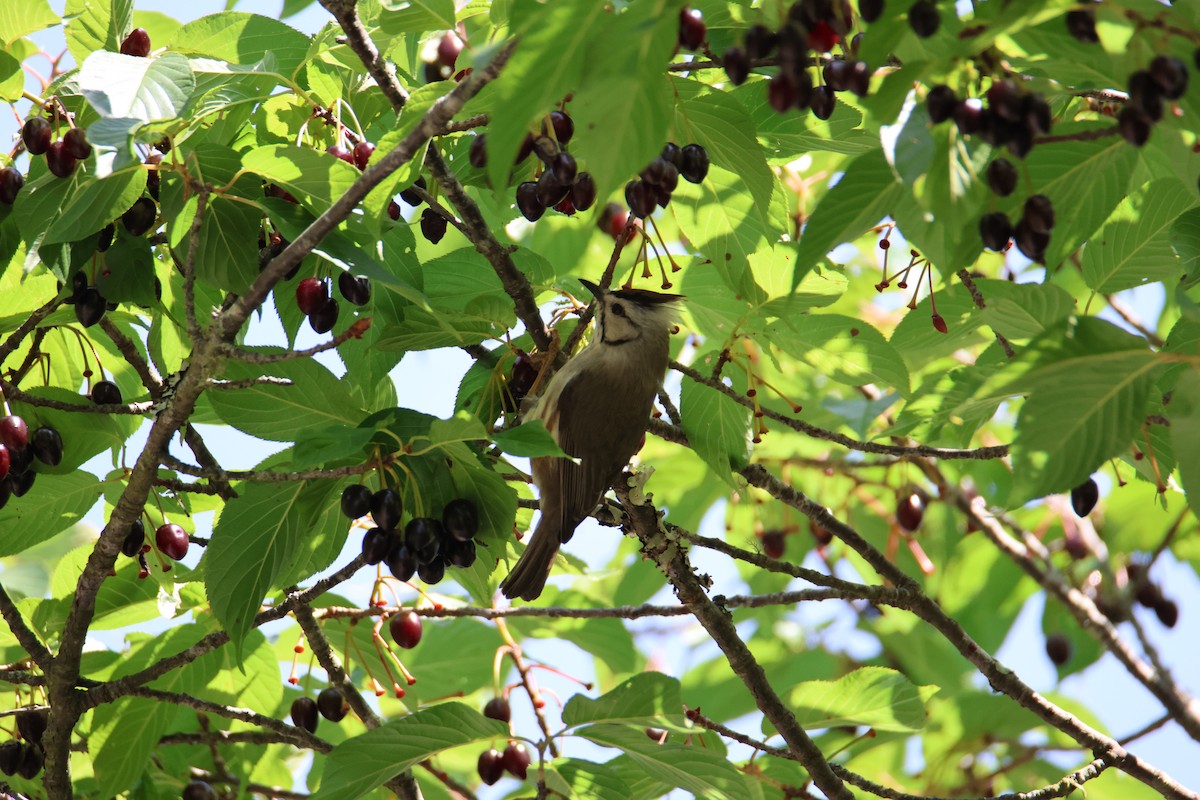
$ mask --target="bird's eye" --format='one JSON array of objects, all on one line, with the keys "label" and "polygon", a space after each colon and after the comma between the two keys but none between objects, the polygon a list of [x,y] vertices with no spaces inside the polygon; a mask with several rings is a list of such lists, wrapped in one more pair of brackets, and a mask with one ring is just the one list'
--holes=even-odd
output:
[{"label": "bird's eye", "polygon": [[618,316],[625,317],[626,313],[622,305],[616,303],[612,308],[613,313]]}]

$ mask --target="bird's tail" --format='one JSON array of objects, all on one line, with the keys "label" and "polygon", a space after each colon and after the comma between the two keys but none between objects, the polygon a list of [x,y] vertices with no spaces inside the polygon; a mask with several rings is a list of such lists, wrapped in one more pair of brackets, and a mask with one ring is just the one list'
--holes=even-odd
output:
[{"label": "bird's tail", "polygon": [[509,574],[500,584],[500,591],[509,599],[520,597],[527,601],[535,600],[542,592],[560,545],[560,538],[557,520],[550,520],[550,515],[543,513],[531,537],[528,545]]}]

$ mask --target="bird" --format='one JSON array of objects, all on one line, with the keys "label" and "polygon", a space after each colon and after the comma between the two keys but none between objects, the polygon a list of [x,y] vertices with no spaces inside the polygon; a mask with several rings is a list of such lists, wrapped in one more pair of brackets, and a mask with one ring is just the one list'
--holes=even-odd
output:
[{"label": "bird", "polygon": [[659,390],[669,361],[669,336],[684,296],[631,288],[608,290],[582,278],[580,282],[595,296],[595,326],[590,343],[555,374],[525,420],[541,420],[562,451],[578,461],[550,455],[531,459],[533,481],[539,491],[540,517],[529,543],[499,588],[506,597],[532,601],[541,595],[560,545],[570,540],[577,526],[595,509],[609,486],[641,446],[655,396]]}]

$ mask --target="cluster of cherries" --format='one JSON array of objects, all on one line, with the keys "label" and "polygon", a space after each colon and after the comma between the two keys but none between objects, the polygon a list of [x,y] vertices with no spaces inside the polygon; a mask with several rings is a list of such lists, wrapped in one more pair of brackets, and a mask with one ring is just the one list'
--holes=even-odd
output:
[{"label": "cluster of cherries", "polygon": [[[436,244],[443,238],[448,228],[448,219],[436,209],[428,206],[422,213],[419,224],[422,234],[427,241]],[[400,192],[400,198],[407,204],[415,208],[420,206],[424,201],[421,193],[427,190],[427,184],[423,176],[418,176],[417,180],[405,190]],[[389,204],[388,212],[392,219],[399,221],[401,214],[400,206],[394,200]]]},{"label": "cluster of cherries", "polygon": [[[503,752],[490,748],[479,755],[477,763],[477,771],[482,781],[489,786],[499,781],[505,771],[520,780],[525,780],[532,758],[528,748],[521,742],[511,739]],[[502,697],[497,696],[488,702],[483,709],[483,714],[487,717],[498,720],[507,724],[511,721],[511,708],[509,702]]]},{"label": "cluster of cherries", "polygon": [[350,706],[343,692],[338,687],[330,686],[320,692],[315,700],[306,696],[295,699],[290,707],[290,715],[294,725],[314,734],[318,726],[320,716],[336,724],[346,717],[350,710]]},{"label": "cluster of cherries", "polygon": [[429,586],[442,581],[448,566],[464,568],[472,566],[476,558],[475,536],[479,525],[478,512],[473,502],[463,498],[454,499],[444,507],[440,520],[432,517],[413,517],[401,532],[398,528],[403,512],[400,494],[391,488],[373,492],[364,485],[352,485],[345,489],[341,498],[341,511],[353,521],[370,514],[375,525],[366,532],[362,544],[362,553],[368,564],[386,563],[394,577],[402,581],[409,581],[416,575]]},{"label": "cluster of cherries", "polygon": [[976,135],[993,147],[1006,146],[1015,157],[1024,158],[1033,148],[1035,135],[1046,134],[1051,131],[1052,115],[1049,105],[1041,95],[1035,92],[1024,92],[1011,80],[1002,79],[993,81],[986,94],[986,107],[980,98],[959,98],[950,86],[940,85],[931,88],[926,100],[926,106],[931,122],[938,124],[952,118],[960,132],[966,135]]},{"label": "cluster of cherries", "polygon": [[63,135],[61,139],[53,140],[54,128],[50,121],[42,117],[29,117],[22,126],[22,140],[27,151],[32,155],[45,155],[47,167],[51,173],[60,178],[69,177],[74,171],[79,161],[87,158],[93,150],[84,129],[72,126]]},{"label": "cluster of cherries", "polygon": [[[531,222],[539,219],[551,208],[567,216],[589,209],[595,203],[597,191],[595,181],[590,173],[579,171],[576,160],[567,149],[575,130],[574,121],[564,110],[552,110],[549,115],[549,125],[543,122],[538,137],[527,134],[517,154],[516,163],[521,163],[535,152],[541,162],[541,172],[537,180],[521,182],[515,190],[516,205],[521,214]],[[471,165],[481,169],[487,165],[486,134],[479,134],[472,140],[468,155]]]},{"label": "cluster of cherries", "polygon": [[[175,561],[180,561],[185,557],[189,549],[190,539],[185,529],[176,523],[166,521],[155,530],[155,544],[160,553]],[[151,551],[151,545],[146,541],[145,526],[140,516],[131,523],[122,542],[121,553],[130,558],[136,558],[139,564],[139,578],[144,579],[151,573],[145,555]],[[163,571],[170,570],[170,565],[163,563]]]},{"label": "cluster of cherries", "polygon": [[628,182],[625,187],[625,199],[634,217],[644,218],[652,214],[657,206],[667,207],[680,177],[692,183],[699,184],[707,175],[710,164],[708,153],[702,145],[692,143],[681,148],[673,142],[668,142],[658,156],[640,172],[638,177]]},{"label": "cluster of cherries", "polygon": [[[296,289],[296,300],[298,308],[305,314],[312,329],[319,334],[325,334],[332,330],[339,314],[339,305],[337,299],[331,296],[329,284],[324,278],[310,277],[300,281]],[[356,306],[362,306],[369,302],[371,295],[371,282],[366,276],[357,276],[345,271],[339,275],[337,283],[339,291],[344,299]]]},{"label": "cluster of cherries", "polygon": [[[87,275],[81,270],[72,275],[71,292],[64,300],[66,304],[73,305],[77,321],[86,328],[94,325],[102,319],[106,311],[115,310],[117,303],[108,301],[96,286],[90,282]],[[111,234],[106,238],[102,233],[101,245],[104,247],[97,249],[103,252],[111,242]]]},{"label": "cluster of cherries", "polygon": [[456,31],[447,31],[438,41],[435,58],[424,63],[424,77],[427,83],[431,83],[456,77],[461,77],[462,73],[455,75],[455,68],[457,59],[464,47],[464,43]]},{"label": "cluster of cherries", "polygon": [[19,416],[10,414],[0,418],[0,508],[4,507],[12,496],[21,497],[30,491],[36,478],[33,466],[34,459],[48,466],[56,466],[61,463],[63,455],[63,441],[57,430],[51,426],[43,426],[36,429],[31,434],[24,419]]},{"label": "cluster of cherries", "polygon": [[41,772],[44,762],[44,754],[41,743],[48,721],[48,710],[43,708],[26,708],[16,714],[16,725],[20,739],[14,739],[0,744],[0,770],[7,776],[18,775],[27,780],[31,780]]}]

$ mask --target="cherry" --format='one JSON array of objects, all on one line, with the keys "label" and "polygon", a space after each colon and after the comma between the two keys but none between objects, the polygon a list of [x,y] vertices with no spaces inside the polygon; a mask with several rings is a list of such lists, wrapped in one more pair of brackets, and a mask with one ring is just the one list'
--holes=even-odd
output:
[{"label": "cherry", "polygon": [[48,723],[48,710],[28,708],[18,711],[16,715],[16,723],[18,732],[23,739],[34,744],[40,744]]},{"label": "cherry", "polygon": [[882,14],[884,10],[885,4],[884,0],[859,0],[859,10],[862,20],[869,23],[876,21]]},{"label": "cherry", "polygon": [[132,207],[123,214],[122,223],[127,231],[133,236],[141,236],[152,228],[157,214],[157,208],[155,203],[151,198],[143,196],[136,201]]},{"label": "cherry", "polygon": [[808,30],[807,41],[810,48],[819,53],[826,53],[832,50],[839,38],[837,34],[829,24],[823,20],[817,20],[813,26]]},{"label": "cherry", "polygon": [[294,700],[290,709],[290,716],[294,725],[307,731],[311,734],[316,732],[319,720],[319,712],[316,702],[310,697],[299,697]]},{"label": "cherry", "polygon": [[926,109],[932,123],[938,124],[950,118],[954,113],[959,103],[956,93],[947,85],[938,85],[929,90],[926,99]]},{"label": "cherry", "polygon": [[182,800],[218,800],[218,794],[211,785],[204,781],[196,780],[187,784],[182,791],[181,796]]},{"label": "cherry", "polygon": [[362,306],[369,302],[371,295],[371,281],[365,276],[355,276],[348,272],[342,272],[338,279],[338,287],[341,294],[346,300],[357,306]]},{"label": "cherry", "polygon": [[419,643],[422,637],[423,630],[421,618],[414,612],[410,610],[401,612],[391,617],[389,621],[389,632],[394,642],[403,649],[414,649]]},{"label": "cherry", "polygon": [[572,118],[566,113],[560,110],[552,110],[549,115],[554,132],[555,138],[560,145],[566,145],[573,138],[574,130],[574,123]]},{"label": "cherry", "polygon": [[576,209],[571,200],[571,196],[570,193],[554,206],[555,210],[570,217],[576,213]]},{"label": "cherry", "polygon": [[607,203],[597,221],[597,227],[615,240],[622,235],[629,213],[617,203]]},{"label": "cherry", "polygon": [[0,481],[3,481],[8,476],[11,465],[11,457],[7,446],[0,444]]},{"label": "cherry", "polygon": [[934,35],[940,27],[941,20],[940,13],[932,0],[919,0],[909,9],[908,18],[910,26],[916,35],[920,38],[928,38]]},{"label": "cherry", "polygon": [[427,564],[432,562],[437,558],[440,541],[445,535],[440,521],[426,517],[415,517],[405,526],[404,537],[405,544],[420,564]]},{"label": "cherry", "polygon": [[1117,119],[1119,131],[1128,143],[1136,147],[1142,147],[1148,140],[1152,132],[1154,121],[1139,108],[1132,105],[1125,105],[1118,114]]},{"label": "cherry", "polygon": [[550,166],[559,182],[568,186],[574,182],[577,174],[577,165],[573,156],[566,152],[559,152],[552,160]]},{"label": "cherry", "polygon": [[954,109],[953,116],[956,126],[961,133],[968,135],[979,132],[983,127],[985,119],[983,107],[981,101],[976,98],[968,98],[957,104]]},{"label": "cherry", "polygon": [[1161,623],[1168,628],[1174,628],[1178,621],[1179,615],[1179,609],[1178,605],[1174,600],[1164,599],[1154,607],[1155,613]]},{"label": "cherry", "polygon": [[60,178],[69,177],[75,170],[78,161],[69,151],[63,140],[51,143],[46,152],[47,165],[51,173]]},{"label": "cherry", "polygon": [[1047,655],[1055,666],[1063,666],[1071,659],[1073,647],[1071,642],[1066,635],[1060,632],[1055,632],[1046,637],[1045,648]]},{"label": "cherry", "polygon": [[514,160],[514,165],[524,162],[534,151],[534,140],[532,135],[527,133],[522,141],[517,154]]},{"label": "cherry", "polygon": [[895,513],[897,521],[906,531],[913,532],[919,528],[923,519],[924,509],[924,501],[915,491],[900,499]]},{"label": "cherry", "polygon": [[335,144],[327,148],[326,152],[348,164],[355,166],[355,158],[353,153],[347,148]]},{"label": "cherry", "polygon": [[10,473],[9,479],[12,495],[18,497],[22,497],[30,491],[38,474],[30,470],[20,473],[13,469]]},{"label": "cherry", "polygon": [[1094,11],[1087,9],[1082,10],[1072,10],[1067,13],[1065,19],[1068,32],[1078,41],[1091,44],[1098,43],[1099,39],[1096,29],[1096,19]]},{"label": "cherry", "polygon": [[1045,134],[1050,132],[1052,121],[1052,111],[1046,100],[1040,94],[1030,93],[1025,95],[1022,102],[1021,115],[1026,125],[1027,131],[1031,134],[1036,133]]},{"label": "cherry", "polygon": [[431,208],[426,208],[423,212],[420,221],[420,227],[423,235],[430,243],[435,244],[439,243],[444,236],[447,230],[448,222],[446,218]]},{"label": "cherry", "polygon": [[1148,608],[1152,609],[1164,602],[1164,598],[1158,585],[1147,579],[1141,582],[1137,589],[1135,598],[1138,603]]},{"label": "cherry", "polygon": [[318,311],[329,298],[328,287],[322,279],[311,277],[300,281],[296,289],[297,306],[306,316],[310,316]]},{"label": "cherry", "polygon": [[423,201],[420,196],[413,191],[414,187],[424,190],[427,189],[427,185],[423,177],[419,177],[408,189],[400,192],[400,198],[409,205],[414,207],[420,205]]},{"label": "cherry", "polygon": [[511,708],[507,699],[497,696],[488,701],[483,710],[483,716],[506,723],[510,722],[511,718]]},{"label": "cherry", "polygon": [[361,551],[366,563],[374,565],[382,562],[387,556],[391,548],[393,537],[389,535],[390,531],[376,527],[368,530],[363,538]]},{"label": "cherry", "polygon": [[1097,505],[1099,498],[1099,489],[1094,479],[1089,477],[1087,481],[1072,489],[1070,493],[1071,504],[1076,515],[1082,518],[1088,515]]},{"label": "cherry", "polygon": [[121,404],[123,400],[121,392],[119,388],[114,382],[103,380],[93,384],[90,397],[93,402],[98,405]]},{"label": "cherry", "polygon": [[450,536],[459,541],[471,541],[478,532],[479,521],[477,508],[473,502],[464,498],[458,498],[453,500],[444,507],[442,515],[442,524],[444,529]]},{"label": "cherry", "polygon": [[515,195],[517,207],[523,217],[532,222],[541,218],[545,211],[546,207],[537,196],[537,183],[527,181],[518,185]]},{"label": "cherry", "polygon": [[0,745],[0,769],[5,775],[10,776],[15,775],[19,767],[23,753],[24,747],[18,740],[9,740]]},{"label": "cherry", "polygon": [[29,442],[29,434],[27,425],[21,416],[14,415],[7,415],[0,418],[0,441],[9,448],[15,450],[23,449]]},{"label": "cherry", "polygon": [[64,145],[67,151],[77,159],[82,160],[87,158],[92,153],[92,147],[87,138],[86,131],[82,128],[75,127],[68,130],[63,138]]},{"label": "cherry", "polygon": [[417,573],[419,578],[428,585],[434,585],[440,582],[444,578],[446,569],[446,562],[441,558],[435,558],[425,563],[419,563]]},{"label": "cherry", "polygon": [[489,786],[498,782],[503,775],[504,769],[503,757],[500,752],[493,748],[484,752],[478,757],[477,770],[482,781]]},{"label": "cherry", "polygon": [[381,489],[373,494],[370,501],[370,510],[376,525],[385,530],[395,530],[403,513],[403,505],[400,495],[393,489]]},{"label": "cherry", "polygon": [[1016,248],[1033,261],[1040,263],[1043,261],[1050,239],[1050,235],[1033,230],[1027,219],[1023,218],[1015,225],[1013,237]]},{"label": "cherry", "polygon": [[651,187],[640,179],[634,179],[626,184],[625,191],[625,198],[631,212],[635,217],[644,218],[653,212],[656,200]]},{"label": "cherry", "polygon": [[1148,70],[1139,70],[1131,74],[1129,79],[1128,92],[1131,105],[1141,109],[1153,122],[1162,119],[1163,111],[1162,91],[1158,82]]},{"label": "cherry", "polygon": [[85,327],[90,327],[101,319],[107,309],[107,302],[95,286],[86,289],[81,299],[75,303],[75,314],[78,322]]},{"label": "cherry", "polygon": [[1164,97],[1168,99],[1178,99],[1186,92],[1188,81],[1188,71],[1184,62],[1177,58],[1165,55],[1159,55],[1152,60],[1148,68],[1151,75],[1161,90]]},{"label": "cherry", "polygon": [[49,466],[56,466],[61,463],[63,455],[63,443],[61,437],[55,427],[45,426],[35,430],[30,439],[30,448],[38,460]]},{"label": "cherry", "polygon": [[27,742],[23,748],[22,759],[17,771],[20,776],[28,780],[35,778],[42,768],[44,763],[44,754],[41,746]]},{"label": "cherry", "polygon": [[120,49],[121,53],[129,56],[144,57],[148,56],[151,50],[151,41],[148,32],[142,28],[135,28],[128,35],[121,44]]},{"label": "cherry", "polygon": [[1022,101],[1022,95],[1013,82],[1008,80],[997,80],[992,82],[987,94],[988,107],[1002,118],[1014,122],[1020,118]]},{"label": "cherry", "polygon": [[367,168],[370,158],[376,148],[374,144],[366,141],[359,141],[354,147],[352,151],[353,157],[353,162],[360,171]]},{"label": "cherry", "polygon": [[810,102],[812,113],[821,120],[828,120],[832,114],[836,104],[836,97],[833,91],[827,85],[814,88]]},{"label": "cherry", "polygon": [[297,198],[289,192],[275,184],[269,184],[264,189],[266,196],[278,198],[292,204],[298,204]]},{"label": "cherry", "polygon": [[776,530],[763,532],[762,541],[764,553],[769,557],[776,559],[782,558],[785,552],[786,546],[786,536],[782,531]]},{"label": "cherry", "polygon": [[997,195],[1002,197],[1010,195],[1015,190],[1018,178],[1017,170],[1011,162],[1003,158],[996,158],[989,165],[986,172],[986,178],[990,189]]},{"label": "cherry", "polygon": [[575,182],[572,186],[568,198],[576,211],[587,211],[595,202],[597,194],[597,188],[591,173],[584,172],[579,174]]},{"label": "cherry", "polygon": [[781,71],[769,80],[767,87],[767,97],[769,105],[778,113],[784,113],[798,104],[799,96],[799,90],[789,73]]},{"label": "cherry", "polygon": [[687,50],[698,50],[704,42],[707,32],[707,27],[699,10],[685,6],[680,12],[680,23],[678,37],[679,44]]},{"label": "cherry", "polygon": [[[113,242],[115,235],[115,227],[111,222],[101,230],[97,245],[97,252],[106,252]],[[79,277],[83,284],[83,289],[86,289],[86,278],[80,273],[78,273]]]},{"label": "cherry", "polygon": [[848,62],[847,73],[845,77],[846,86],[855,94],[860,97],[865,97],[869,92],[869,84],[872,73],[866,61],[855,60]]},{"label": "cherry", "polygon": [[743,48],[733,46],[726,50],[722,60],[725,71],[731,83],[736,86],[740,86],[747,80],[751,67],[750,59]]},{"label": "cherry", "polygon": [[40,117],[31,117],[25,121],[22,130],[22,139],[26,149],[31,155],[40,155],[46,152],[52,140],[52,127],[47,119]]},{"label": "cherry", "polygon": [[157,547],[163,554],[176,561],[183,560],[189,548],[189,540],[187,532],[180,526],[174,523],[165,523],[156,529],[155,537]]},{"label": "cherry", "polygon": [[12,205],[21,189],[24,185],[24,177],[20,171],[13,167],[5,167],[0,170],[0,202],[8,205]]},{"label": "cherry", "polygon": [[689,144],[681,149],[681,163],[678,167],[682,177],[689,182],[697,184],[703,181],[709,170],[709,157],[705,148],[697,144]]},{"label": "cherry", "polygon": [[468,156],[469,163],[476,168],[482,169],[486,167],[487,160],[486,141],[486,134],[479,134],[473,138],[469,147]]},{"label": "cherry", "polygon": [[663,148],[661,152],[660,157],[666,161],[674,165],[677,169],[681,168],[683,162],[681,149],[675,142],[668,142]]},{"label": "cherry", "polygon": [[460,568],[467,568],[473,565],[477,557],[477,551],[474,541],[462,541],[451,539],[443,544],[445,551],[445,558],[449,565]]},{"label": "cherry", "polygon": [[552,207],[566,197],[569,191],[569,184],[563,184],[552,169],[546,169],[541,175],[536,183],[537,198],[542,205],[548,208]]},{"label": "cherry", "polygon": [[438,62],[449,69],[453,70],[457,59],[463,48],[463,42],[455,32],[449,31],[442,36],[437,45],[437,56]]},{"label": "cherry", "polygon": [[509,773],[520,780],[525,780],[527,776],[527,771],[532,759],[528,750],[522,742],[509,742],[502,755],[503,766]]},{"label": "cherry", "polygon": [[131,525],[122,544],[121,553],[128,557],[133,558],[142,552],[145,541],[145,529],[144,524],[140,518],[134,521]]},{"label": "cherry", "polygon": [[387,209],[388,216],[394,221],[398,221],[401,216],[401,209],[398,203],[394,199],[389,202]]},{"label": "cherry", "polygon": [[1002,212],[990,212],[981,218],[979,226],[981,239],[985,248],[999,252],[1005,249],[1013,234],[1013,228],[1007,216]]},{"label": "cherry", "polygon": [[1049,234],[1055,224],[1055,215],[1053,205],[1049,198],[1044,195],[1036,194],[1026,199],[1023,212],[1023,220],[1027,222],[1033,232],[1041,234]]},{"label": "cherry", "polygon": [[402,543],[399,537],[395,537],[395,541],[387,556],[386,560],[389,570],[396,579],[402,581],[410,581],[416,573],[419,566],[416,559]]},{"label": "cherry", "polygon": [[336,723],[341,721],[350,710],[350,706],[342,691],[336,687],[330,686],[320,692],[317,698],[316,703],[319,713],[330,721]]},{"label": "cherry", "polygon": [[309,324],[313,331],[319,334],[324,334],[330,332],[336,323],[340,308],[335,298],[328,298],[313,314],[309,315]]}]

